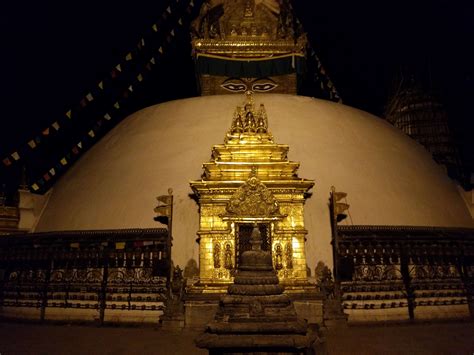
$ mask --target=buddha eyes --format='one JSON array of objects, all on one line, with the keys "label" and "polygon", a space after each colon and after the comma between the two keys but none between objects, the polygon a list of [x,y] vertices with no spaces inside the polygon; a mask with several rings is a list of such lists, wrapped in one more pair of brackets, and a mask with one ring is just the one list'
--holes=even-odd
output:
[{"label": "buddha eyes", "polygon": [[266,83],[256,83],[252,85],[252,91],[259,92],[264,92],[272,90],[278,86],[277,84],[273,82],[274,83],[268,82],[264,82]]},{"label": "buddha eyes", "polygon": [[229,91],[236,92],[243,92],[247,90],[247,86],[246,85],[242,83],[224,82],[225,83],[221,84],[221,87]]},{"label": "buddha eyes", "polygon": [[244,92],[250,89],[255,92],[266,92],[270,91],[274,89],[279,85],[269,78],[259,78],[251,82],[251,78],[243,80],[238,78],[229,78],[223,82],[220,86],[224,89],[228,91],[235,92]]}]

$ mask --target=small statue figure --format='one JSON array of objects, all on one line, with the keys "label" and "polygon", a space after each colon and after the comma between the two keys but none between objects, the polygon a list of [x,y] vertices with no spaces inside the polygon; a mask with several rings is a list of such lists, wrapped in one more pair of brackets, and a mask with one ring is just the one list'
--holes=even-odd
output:
[{"label": "small statue figure", "polygon": [[217,269],[221,267],[221,248],[219,243],[216,243],[214,246],[214,250],[213,254],[214,260],[214,268]]},{"label": "small statue figure", "polygon": [[282,257],[282,248],[280,244],[277,244],[275,247],[275,268],[276,270],[280,270],[283,268]]},{"label": "small statue figure", "polygon": [[224,267],[229,270],[233,269],[232,256],[231,244],[229,243],[228,242],[225,246],[225,256]]}]

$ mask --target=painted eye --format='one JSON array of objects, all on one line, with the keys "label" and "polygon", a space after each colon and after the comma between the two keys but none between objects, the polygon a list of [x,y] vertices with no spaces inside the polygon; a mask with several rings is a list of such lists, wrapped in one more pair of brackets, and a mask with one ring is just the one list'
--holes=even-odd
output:
[{"label": "painted eye", "polygon": [[234,92],[244,92],[247,90],[247,86],[246,85],[242,83],[228,82],[224,82],[224,83],[220,85],[220,86],[226,90]]},{"label": "painted eye", "polygon": [[265,92],[270,91],[274,89],[279,85],[274,82],[261,82],[257,83],[254,83],[252,86],[252,90],[256,92]]}]

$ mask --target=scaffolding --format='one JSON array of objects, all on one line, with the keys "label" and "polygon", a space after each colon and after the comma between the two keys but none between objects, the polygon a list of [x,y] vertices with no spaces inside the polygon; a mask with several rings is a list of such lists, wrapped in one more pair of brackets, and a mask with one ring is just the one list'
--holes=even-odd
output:
[{"label": "scaffolding", "polygon": [[459,152],[454,142],[448,123],[448,115],[442,104],[437,100],[435,96],[424,91],[412,83],[404,88],[402,85],[396,93],[389,101],[385,116],[388,121],[396,127],[424,146],[432,155],[434,160],[438,163],[446,167],[448,175],[453,178],[458,180],[462,183],[464,179],[464,175],[460,158]]}]

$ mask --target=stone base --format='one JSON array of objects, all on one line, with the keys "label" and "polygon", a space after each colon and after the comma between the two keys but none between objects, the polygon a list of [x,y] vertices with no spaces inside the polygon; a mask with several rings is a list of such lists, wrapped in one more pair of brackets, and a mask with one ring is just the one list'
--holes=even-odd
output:
[{"label": "stone base", "polygon": [[323,324],[323,301],[318,299],[314,300],[294,300],[293,303],[295,307],[298,318],[305,319],[307,320],[308,324]]},{"label": "stone base", "polygon": [[169,330],[180,330],[184,328],[185,326],[185,322],[184,315],[182,319],[166,319],[160,320],[161,327],[164,329]]},{"label": "stone base", "polygon": [[220,354],[224,355],[239,354],[279,354],[283,355],[290,354],[300,354],[305,355],[316,354],[318,348],[321,348],[323,341],[319,339],[316,333],[310,331],[305,335],[284,334],[276,335],[268,334],[264,335],[254,334],[242,335],[228,334],[230,335],[204,333],[195,340],[198,347],[208,349],[210,355],[215,355]]},{"label": "stone base", "polygon": [[207,324],[213,320],[216,313],[219,307],[219,300],[211,299],[207,301],[201,300],[191,300],[185,301],[185,318],[184,323],[185,327],[190,328],[198,328],[203,329]]}]

